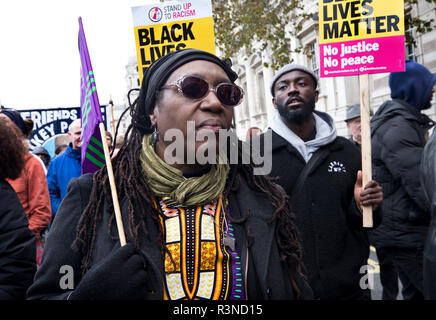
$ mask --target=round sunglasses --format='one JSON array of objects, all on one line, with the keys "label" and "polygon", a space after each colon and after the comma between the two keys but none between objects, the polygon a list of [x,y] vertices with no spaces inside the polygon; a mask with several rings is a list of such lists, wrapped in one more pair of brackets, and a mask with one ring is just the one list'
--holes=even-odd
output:
[{"label": "round sunglasses", "polygon": [[166,89],[175,86],[178,88],[178,92],[184,96],[190,99],[196,100],[204,98],[208,93],[210,91],[214,91],[217,97],[221,103],[225,106],[230,107],[234,107],[240,104],[242,100],[244,94],[243,89],[235,84],[231,83],[222,83],[218,84],[215,88],[211,87],[209,83],[204,79],[200,77],[192,75],[184,75],[179,79],[172,83],[162,86],[161,89]]}]

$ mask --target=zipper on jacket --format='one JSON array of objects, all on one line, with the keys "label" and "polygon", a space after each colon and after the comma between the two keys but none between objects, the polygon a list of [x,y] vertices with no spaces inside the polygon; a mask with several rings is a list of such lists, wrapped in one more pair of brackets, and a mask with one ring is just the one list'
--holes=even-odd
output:
[{"label": "zipper on jacket", "polygon": [[248,263],[249,255],[248,244],[246,247],[246,256],[244,269],[244,283],[245,295],[247,301],[248,299],[248,289],[247,285],[248,271]]}]

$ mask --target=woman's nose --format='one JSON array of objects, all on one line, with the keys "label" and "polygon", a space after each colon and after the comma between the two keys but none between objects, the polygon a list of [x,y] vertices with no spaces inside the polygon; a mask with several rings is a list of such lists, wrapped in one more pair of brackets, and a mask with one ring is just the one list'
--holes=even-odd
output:
[{"label": "woman's nose", "polygon": [[220,111],[224,108],[225,108],[218,98],[215,91],[211,89],[209,89],[209,91],[206,95],[202,100],[200,106],[200,108],[205,109],[209,109],[214,112]]}]

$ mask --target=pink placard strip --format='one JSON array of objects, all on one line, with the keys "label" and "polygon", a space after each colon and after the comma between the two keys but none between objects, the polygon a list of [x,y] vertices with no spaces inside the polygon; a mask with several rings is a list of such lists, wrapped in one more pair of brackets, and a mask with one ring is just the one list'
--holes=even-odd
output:
[{"label": "pink placard strip", "polygon": [[342,42],[323,44],[320,45],[320,77],[327,77],[350,76],[362,74],[397,72],[404,71],[405,59],[405,43],[404,36],[394,36]]}]

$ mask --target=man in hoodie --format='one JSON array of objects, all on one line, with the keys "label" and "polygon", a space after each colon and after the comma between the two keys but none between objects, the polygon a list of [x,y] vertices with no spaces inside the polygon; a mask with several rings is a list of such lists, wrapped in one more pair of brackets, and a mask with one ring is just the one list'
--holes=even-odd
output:
[{"label": "man in hoodie", "polygon": [[[304,249],[303,255],[309,281],[316,299],[370,299],[367,261],[369,254],[369,245],[366,233],[362,226],[362,205],[372,206],[374,210],[374,225],[379,224],[381,215],[378,209],[383,197],[381,188],[376,181],[371,181],[362,189],[361,158],[359,150],[345,138],[337,136],[333,119],[326,113],[314,110],[319,94],[317,87],[318,81],[315,73],[303,66],[291,64],[285,66],[274,76],[271,87],[274,105],[278,111],[270,124],[269,132],[272,136],[272,171],[270,175],[279,177],[278,182],[290,197],[291,207],[296,217],[296,222],[302,236]],[[267,140],[265,134],[255,138],[261,140],[252,142],[253,146],[259,145],[263,151]]]},{"label": "man in hoodie", "polygon": [[[390,258],[391,257],[384,253],[383,248],[376,248],[376,253],[380,269],[379,275],[382,288],[382,300],[396,300],[399,291],[398,284],[398,276],[394,265]],[[346,117],[344,120],[348,129],[351,131],[351,137],[348,139],[361,151],[361,125],[360,104],[353,104],[347,108]],[[374,244],[371,238],[371,230],[368,234],[370,244],[374,245]],[[372,112],[370,112],[370,116],[372,116]]]},{"label": "man in hoodie", "polygon": [[420,111],[430,108],[436,77],[423,66],[413,61],[406,61],[406,72],[391,73],[389,77],[389,83],[392,99],[382,104],[371,121],[373,173],[373,177],[379,181],[384,191],[385,198],[383,202],[383,221],[379,228],[372,232],[372,238],[377,247],[382,247],[391,258],[396,268],[403,286],[402,292],[404,299],[423,299],[423,251],[430,218],[430,208],[421,185],[419,175],[419,168],[423,151],[426,141],[425,136],[429,128],[433,126],[434,122]]},{"label": "man in hoodie", "polygon": [[75,119],[70,125],[68,134],[71,141],[65,151],[54,159],[51,162],[48,169],[47,176],[48,188],[49,188],[53,219],[54,219],[60,204],[67,192],[67,188],[68,184],[72,178],[79,177],[81,174],[81,119]]}]

